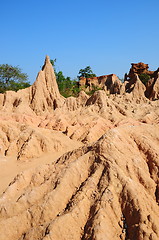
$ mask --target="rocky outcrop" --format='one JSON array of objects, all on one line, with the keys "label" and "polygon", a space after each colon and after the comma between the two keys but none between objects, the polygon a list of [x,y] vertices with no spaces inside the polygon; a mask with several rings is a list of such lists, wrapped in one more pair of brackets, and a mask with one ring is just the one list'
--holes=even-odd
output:
[{"label": "rocky outcrop", "polygon": [[60,94],[58,88],[54,71],[52,65],[48,56],[46,56],[45,62],[43,67],[42,68],[42,69],[38,74],[37,78],[35,82],[32,86],[30,90],[30,107],[36,114],[40,114],[43,112],[51,112],[62,105],[64,103],[64,99],[63,98]]},{"label": "rocky outcrop", "polygon": [[135,98],[139,100],[140,99],[145,99],[145,94],[146,88],[144,84],[142,83],[137,74],[135,74],[132,76],[134,77],[129,80],[130,81],[125,81],[125,91],[132,94],[133,96],[133,98]]},{"label": "rocky outcrop", "polygon": [[154,81],[152,84],[153,87],[151,93],[149,97],[150,99],[155,100],[159,99],[159,72],[156,79],[155,78],[153,79]]},{"label": "rocky outcrop", "polygon": [[154,75],[154,77],[149,80],[146,85],[146,87],[145,96],[151,100],[155,100],[159,99],[159,74],[158,70],[157,70]]},{"label": "rocky outcrop", "polygon": [[46,56],[45,62],[43,67],[41,71],[39,72],[36,80],[32,86],[28,88],[17,91],[19,92],[8,91],[4,94],[1,94],[0,99],[0,104],[1,102],[0,108],[1,110],[6,112],[8,111],[22,113],[41,115],[42,114],[51,113],[58,107],[62,106],[64,99],[60,94],[58,88],[56,81],[56,79],[53,68],[50,62],[50,60],[48,56]]},{"label": "rocky outcrop", "polygon": [[79,81],[79,86],[87,88],[90,90],[94,88],[92,87],[95,87],[103,89],[107,91],[111,94],[120,94],[120,89],[122,85],[121,81],[118,78],[115,74],[111,74],[109,75],[103,75],[103,76],[87,78],[81,77]]},{"label": "rocky outcrop", "polygon": [[[145,64],[141,62],[139,63],[133,63],[131,64],[132,66],[130,70],[128,76],[126,73],[125,78],[125,83],[124,81],[125,91],[130,93],[130,92],[134,91],[133,92],[135,91],[133,90],[135,85],[138,85],[136,93],[133,95],[140,98],[143,96],[143,93],[145,97],[151,100],[154,100],[159,99],[159,85],[158,87],[159,79],[159,69],[158,69],[155,71],[149,71],[148,68],[149,68],[148,64]],[[145,83],[145,87],[144,84],[141,82],[140,77],[140,75],[144,74],[148,76],[149,76],[150,79]],[[139,86],[140,84],[140,88]]]},{"label": "rocky outcrop", "polygon": [[[141,98],[145,98],[145,97],[151,100],[155,100],[159,98],[159,86],[158,88],[159,77],[158,72],[159,74],[159,68],[155,71],[150,71],[148,70],[149,68],[148,64],[145,64],[141,62],[137,63],[133,63],[130,65],[132,65],[130,69],[129,74],[125,74],[125,76],[124,83],[121,82],[115,74],[106,75],[97,77],[87,78],[81,77],[79,82],[79,86],[83,88],[83,87],[88,91],[99,88],[104,90],[109,94],[118,94],[133,93],[133,97],[141,99]],[[150,79],[145,85],[141,82],[140,77],[141,74],[145,74],[148,75]]]},{"label": "rocky outcrop", "polygon": [[141,62],[137,63],[131,63],[132,66],[131,67],[128,75],[127,76],[127,77],[131,78],[135,75],[134,74],[140,75],[141,74],[147,74],[151,76],[153,76],[154,72],[155,71],[150,71],[148,70],[149,68],[148,64],[145,64]]}]

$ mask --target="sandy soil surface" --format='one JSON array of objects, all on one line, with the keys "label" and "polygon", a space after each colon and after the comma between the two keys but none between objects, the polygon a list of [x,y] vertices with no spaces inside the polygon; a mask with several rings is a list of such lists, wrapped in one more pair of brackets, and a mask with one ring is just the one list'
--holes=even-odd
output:
[{"label": "sandy soil surface", "polygon": [[12,181],[16,175],[25,170],[35,168],[43,164],[51,163],[58,159],[64,152],[65,151],[51,154],[45,154],[42,156],[38,158],[32,159],[30,161],[24,162],[18,162],[16,158],[17,157],[11,157],[1,156],[0,159],[0,180],[1,178],[0,185],[0,195],[2,194],[5,189],[6,189],[10,182],[12,182]]}]

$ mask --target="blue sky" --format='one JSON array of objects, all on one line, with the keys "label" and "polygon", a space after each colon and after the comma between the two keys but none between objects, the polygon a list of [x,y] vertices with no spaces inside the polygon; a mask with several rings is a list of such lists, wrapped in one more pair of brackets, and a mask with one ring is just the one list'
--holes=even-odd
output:
[{"label": "blue sky", "polygon": [[126,0],[113,0],[109,1],[105,0],[80,0],[76,1],[70,0],[47,0],[43,1],[39,0],[29,0],[25,1],[17,0],[13,1],[9,0],[1,1],[1,9],[0,20],[1,24],[0,47],[0,64],[7,63],[21,68],[23,72],[27,73],[32,84],[35,80],[38,72],[43,64],[46,54],[52,59],[57,59],[56,66],[57,70],[63,71],[64,75],[74,78],[78,75],[79,70],[89,65],[96,75],[103,75],[113,73],[117,74],[121,79],[125,73],[129,71],[131,63],[142,61],[149,64],[151,70],[156,70],[159,66],[159,13],[158,15],[159,4],[159,0],[136,0],[132,1]]}]

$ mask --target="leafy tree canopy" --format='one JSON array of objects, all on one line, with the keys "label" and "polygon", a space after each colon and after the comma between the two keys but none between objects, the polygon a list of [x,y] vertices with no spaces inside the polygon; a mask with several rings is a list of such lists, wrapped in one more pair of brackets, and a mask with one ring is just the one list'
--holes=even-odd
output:
[{"label": "leafy tree canopy", "polygon": [[90,66],[85,67],[87,68],[81,69],[80,69],[79,73],[78,78],[83,77],[87,78],[96,77],[96,76],[93,72]]},{"label": "leafy tree canopy", "polygon": [[149,80],[150,80],[150,76],[147,74],[143,73],[139,75],[139,77],[143,84],[146,85]]},{"label": "leafy tree canopy", "polygon": [[28,75],[26,73],[22,73],[20,68],[18,67],[14,67],[11,65],[5,64],[1,64],[0,67],[0,92],[3,93],[8,90],[10,90],[17,91],[17,90],[25,88],[30,86],[30,84],[28,80]]}]

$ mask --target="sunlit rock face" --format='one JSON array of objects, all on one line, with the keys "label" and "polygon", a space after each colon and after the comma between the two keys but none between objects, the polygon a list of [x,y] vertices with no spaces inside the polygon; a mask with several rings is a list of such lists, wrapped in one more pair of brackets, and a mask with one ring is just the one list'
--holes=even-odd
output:
[{"label": "sunlit rock face", "polygon": [[[106,239],[114,240],[125,239],[136,240],[159,239],[159,183],[158,179],[159,173],[159,125],[158,75],[155,71],[147,87],[140,81],[139,74],[135,73],[123,83],[119,84],[116,75],[103,76],[94,80],[101,84],[105,85],[106,89],[95,91],[90,97],[82,90],[77,98],[73,97],[65,98],[60,95],[57,85],[55,75],[48,56],[34,84],[28,88],[17,92],[9,91],[4,94],[0,94],[0,149],[0,240],[66,240],[71,239],[75,240]],[[149,98],[157,101],[150,101],[145,95],[146,90]],[[91,79],[89,85],[93,84]]]}]

